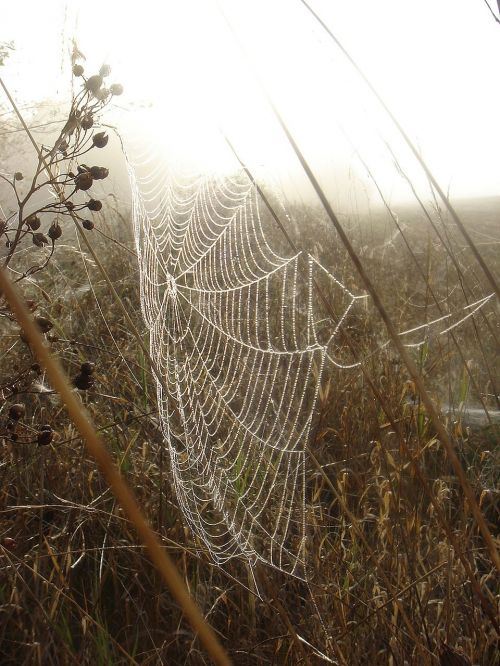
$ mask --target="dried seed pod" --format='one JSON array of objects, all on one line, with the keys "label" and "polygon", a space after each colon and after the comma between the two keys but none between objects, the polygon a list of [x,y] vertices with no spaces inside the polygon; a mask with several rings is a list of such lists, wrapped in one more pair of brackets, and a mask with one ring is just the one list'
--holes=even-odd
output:
[{"label": "dried seed pod", "polygon": [[93,141],[93,145],[96,147],[100,148],[104,148],[107,144],[109,139],[108,135],[104,132],[99,132],[95,134],[94,134],[92,139]]},{"label": "dried seed pod", "polygon": [[79,77],[83,75],[84,71],[84,67],[80,64],[75,64],[73,67],[73,74],[75,77]]},{"label": "dried seed pod", "polygon": [[96,98],[100,100],[101,101],[105,101],[109,95],[110,94],[109,89],[103,87],[95,93]]},{"label": "dried seed pod", "polygon": [[17,543],[14,538],[8,537],[4,537],[1,543],[3,547],[4,548],[11,551],[15,550],[17,547]]},{"label": "dried seed pod", "polygon": [[91,231],[94,227],[95,226],[93,221],[86,219],[82,221],[82,225],[84,229]]},{"label": "dried seed pod", "polygon": [[93,75],[86,81],[85,86],[86,89],[94,94],[100,89],[103,83],[103,78],[99,75]]},{"label": "dried seed pod", "polygon": [[94,372],[95,368],[95,364],[91,362],[87,361],[83,363],[82,363],[80,367],[80,370],[81,374],[88,375],[92,375]]},{"label": "dried seed pod", "polygon": [[19,421],[24,415],[26,410],[24,404],[20,403],[17,403],[10,406],[8,414],[9,418],[15,421]]},{"label": "dried seed pod", "polygon": [[103,64],[100,69],[99,74],[100,76],[104,78],[110,75],[111,71],[111,67],[107,64]]},{"label": "dried seed pod", "polygon": [[87,390],[91,388],[94,384],[94,380],[92,376],[87,374],[80,373],[74,377],[73,382],[74,386],[80,390]]},{"label": "dried seed pod", "polygon": [[98,166],[93,166],[90,168],[90,172],[95,180],[100,180],[104,179],[109,175],[109,171],[107,168]]},{"label": "dried seed pod", "polygon": [[81,125],[82,129],[87,130],[89,130],[93,125],[93,117],[91,114],[87,114],[82,118]]},{"label": "dried seed pod", "polygon": [[54,432],[50,425],[46,425],[38,432],[37,437],[37,442],[38,446],[45,446],[50,444],[53,440]]},{"label": "dried seed pod", "polygon": [[57,221],[54,221],[48,231],[48,235],[51,240],[54,241],[61,237],[62,233],[62,229]]},{"label": "dried seed pod", "polygon": [[70,201],[66,201],[65,204],[66,209],[70,211],[74,210],[75,206],[75,204],[74,203]]},{"label": "dried seed pod", "polygon": [[32,240],[33,244],[37,246],[38,247],[43,247],[43,245],[48,245],[49,241],[46,236],[42,233],[37,232],[39,233],[33,233]]},{"label": "dried seed pod", "polygon": [[14,180],[17,181],[22,181],[24,177],[22,173],[20,172],[16,172],[14,175]]},{"label": "dried seed pod", "polygon": [[53,322],[47,318],[42,316],[37,316],[36,318],[35,316],[35,321],[42,333],[46,333],[52,329],[53,327]]},{"label": "dried seed pod", "polygon": [[35,231],[40,228],[41,222],[40,223],[40,219],[36,214],[32,214],[26,218],[25,222],[31,230]]},{"label": "dried seed pod", "polygon": [[118,83],[117,83],[110,85],[110,90],[111,94],[115,96],[119,96],[122,95],[124,90],[122,85]]},{"label": "dried seed pod", "polygon": [[87,204],[88,209],[96,212],[101,210],[102,208],[102,203],[100,200],[90,199]]},{"label": "dried seed pod", "polygon": [[75,184],[77,189],[85,191],[89,189],[93,185],[93,180],[92,176],[89,171],[85,171],[78,174],[75,179]]}]

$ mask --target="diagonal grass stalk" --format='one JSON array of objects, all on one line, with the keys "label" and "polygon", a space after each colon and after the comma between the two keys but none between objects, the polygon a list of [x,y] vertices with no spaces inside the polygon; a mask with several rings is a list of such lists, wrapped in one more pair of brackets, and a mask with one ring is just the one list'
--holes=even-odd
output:
[{"label": "diagonal grass stalk", "polygon": [[399,132],[412,153],[422,168],[430,182],[447,208],[453,220],[461,232],[496,294],[500,300],[500,288],[493,275],[473,241],[468,232],[447,196],[433,175],[425,161],[422,157],[404,129],[365,74],[337,38],[319,16],[310,6],[306,0],[299,0],[312,15],[338,47],[376,98],[390,118]]}]

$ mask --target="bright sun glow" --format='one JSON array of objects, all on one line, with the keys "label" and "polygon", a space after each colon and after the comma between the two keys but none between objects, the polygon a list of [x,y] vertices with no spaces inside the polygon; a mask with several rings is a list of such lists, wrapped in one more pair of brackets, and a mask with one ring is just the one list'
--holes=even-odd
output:
[{"label": "bright sun glow", "polygon": [[[221,131],[228,135],[245,161],[262,177],[302,194],[307,192],[301,173],[263,94],[262,85],[268,91],[329,191],[342,205],[354,194],[360,200],[374,190],[358,157],[358,152],[394,200],[407,195],[383,141],[387,140],[401,156],[399,139],[358,77],[298,0],[256,0],[252,3],[192,0],[177,2],[106,3],[90,0],[83,4],[74,2],[31,3],[11,7],[0,29],[0,39],[14,40],[18,49],[4,73],[6,80],[14,81],[20,96],[42,97],[65,87],[60,57],[67,55],[69,40],[74,35],[91,68],[105,61],[112,63],[114,76],[126,86],[126,95],[120,99],[120,128],[147,142],[162,146],[165,158],[185,166],[217,171],[234,168],[234,160],[222,138]],[[321,0],[312,4],[356,59],[408,129],[444,186],[455,196],[498,194],[497,163],[500,145],[497,127],[500,93],[494,82],[494,64],[500,61],[500,37],[498,28],[479,3],[426,0],[418,4],[393,0],[375,3],[353,0],[332,3]],[[48,45],[41,56],[38,35],[49,29],[62,35],[61,42]],[[34,19],[28,28],[19,16],[29,4]]]}]

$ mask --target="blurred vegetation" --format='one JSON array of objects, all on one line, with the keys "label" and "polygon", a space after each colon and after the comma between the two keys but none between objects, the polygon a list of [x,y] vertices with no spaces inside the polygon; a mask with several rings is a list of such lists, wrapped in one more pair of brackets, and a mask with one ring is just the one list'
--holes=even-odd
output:
[{"label": "blurred vegetation", "polygon": [[15,48],[13,42],[0,42],[0,66],[3,66],[7,57],[9,56],[11,51]]}]

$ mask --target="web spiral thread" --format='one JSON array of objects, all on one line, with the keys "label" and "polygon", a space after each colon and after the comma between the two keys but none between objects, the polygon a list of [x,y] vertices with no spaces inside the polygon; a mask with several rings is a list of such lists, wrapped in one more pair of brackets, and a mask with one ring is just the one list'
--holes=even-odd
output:
[{"label": "web spiral thread", "polygon": [[[253,563],[260,560],[299,578],[305,576],[305,453],[323,368],[341,324],[357,298],[309,255],[282,256],[273,249],[261,213],[257,190],[244,174],[212,178],[200,176],[182,178],[163,167],[149,168],[150,158],[146,156],[129,165],[133,194],[134,229],[140,269],[142,313],[150,334],[151,356],[164,381],[156,383],[161,424],[170,459],[173,484],[181,510],[189,526],[219,565],[237,556]],[[342,293],[342,312],[326,337],[321,333],[313,315],[313,278],[319,271]]]}]

